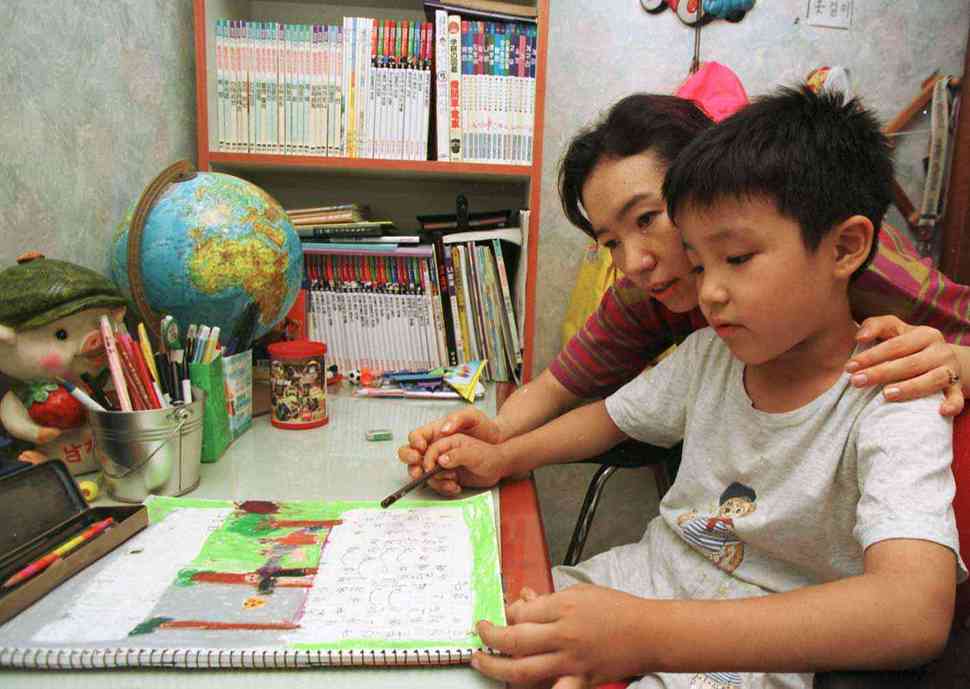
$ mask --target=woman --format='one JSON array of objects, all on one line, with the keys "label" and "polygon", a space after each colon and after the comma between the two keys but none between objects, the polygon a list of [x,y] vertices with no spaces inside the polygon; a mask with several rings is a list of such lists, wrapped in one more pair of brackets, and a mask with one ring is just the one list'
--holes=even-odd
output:
[{"label": "woman", "polygon": [[[623,276],[604,296],[597,310],[545,371],[511,395],[493,420],[471,407],[413,430],[398,456],[414,477],[433,467],[422,467],[424,450],[438,436],[461,432],[494,443],[530,431],[588,398],[604,396],[635,376],[663,351],[706,323],[697,307],[697,297],[679,233],[667,216],[661,188],[666,170],[677,155],[698,133],[715,124],[695,103],[672,95],[638,94],[621,99],[599,123],[573,138],[559,169],[559,192],[567,219],[611,252],[612,260]],[[959,344],[970,332],[970,322],[953,307],[970,299],[970,290],[923,266],[913,248],[897,231],[883,225],[877,257],[853,286],[851,297],[856,318],[871,317],[861,323],[859,342],[886,340],[849,361],[846,366],[855,386],[885,385],[884,393],[891,402],[945,392],[941,413],[954,416],[963,409],[964,392],[960,384],[960,371],[970,369],[970,349]],[[428,482],[437,492],[448,495],[459,494],[462,475],[444,471]],[[922,327],[907,326],[898,316],[923,319]],[[895,315],[872,317],[893,310]]]}]

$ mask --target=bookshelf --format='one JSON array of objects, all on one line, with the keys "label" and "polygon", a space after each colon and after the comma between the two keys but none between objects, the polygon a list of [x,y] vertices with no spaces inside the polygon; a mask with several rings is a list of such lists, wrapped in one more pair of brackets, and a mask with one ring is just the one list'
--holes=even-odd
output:
[{"label": "bookshelf", "polygon": [[339,24],[344,16],[362,16],[397,20],[426,21],[422,0],[354,0],[347,2],[248,0],[194,0],[197,111],[198,169],[228,173],[254,182],[275,197],[285,207],[313,206],[354,201],[369,204],[375,217],[389,218],[402,229],[417,228],[417,214],[454,212],[455,197],[461,192],[468,198],[471,211],[508,208],[531,209],[529,227],[521,229],[528,235],[524,330],[523,380],[531,379],[534,355],[535,288],[543,148],[542,141],[549,7],[549,0],[509,0],[513,3],[537,9],[538,41],[536,51],[534,138],[531,165],[515,165],[425,160],[396,160],[300,155],[228,152],[219,150],[215,118],[217,110],[217,78],[215,66],[216,20],[276,21],[286,23]]}]

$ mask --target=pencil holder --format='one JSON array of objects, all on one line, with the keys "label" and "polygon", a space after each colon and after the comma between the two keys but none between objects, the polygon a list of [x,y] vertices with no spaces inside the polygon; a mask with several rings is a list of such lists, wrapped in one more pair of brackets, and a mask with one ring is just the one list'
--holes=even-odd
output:
[{"label": "pencil holder", "polygon": [[203,436],[201,459],[203,463],[217,462],[231,442],[232,438],[226,405],[225,384],[222,357],[216,357],[211,363],[189,363],[189,377],[193,386],[202,389],[205,393]]},{"label": "pencil holder", "polygon": [[111,497],[122,502],[140,502],[150,495],[179,496],[192,490],[199,484],[205,392],[193,386],[193,403],[160,409],[127,412],[90,410],[89,417],[95,440],[96,453]]},{"label": "pencil holder", "polygon": [[223,358],[223,370],[225,378],[225,385],[226,403],[230,429],[233,439],[237,438],[251,426],[253,406],[253,379],[252,350],[248,350]]},{"label": "pencil holder", "polygon": [[307,429],[325,425],[328,421],[326,398],[325,374],[326,364],[325,360],[326,344],[305,340],[296,340],[273,343],[268,348],[271,358],[271,423],[276,427],[288,429]]}]

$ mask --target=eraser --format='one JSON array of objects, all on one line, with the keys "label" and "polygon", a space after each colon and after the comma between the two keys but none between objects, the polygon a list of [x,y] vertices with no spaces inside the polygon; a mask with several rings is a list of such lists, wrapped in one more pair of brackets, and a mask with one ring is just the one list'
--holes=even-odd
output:
[{"label": "eraser", "polygon": [[379,441],[390,440],[394,437],[392,431],[388,429],[375,429],[366,431],[365,438],[369,441]]}]

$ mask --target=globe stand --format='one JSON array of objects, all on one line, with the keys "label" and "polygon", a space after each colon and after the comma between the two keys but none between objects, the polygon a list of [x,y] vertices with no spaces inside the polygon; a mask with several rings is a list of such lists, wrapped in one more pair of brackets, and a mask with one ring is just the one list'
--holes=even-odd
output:
[{"label": "globe stand", "polygon": [[161,338],[160,331],[161,318],[150,306],[145,293],[141,268],[142,237],[145,223],[149,213],[157,200],[170,184],[191,180],[196,176],[197,170],[189,160],[181,160],[171,165],[160,173],[146,188],[139,199],[128,233],[128,246],[127,257],[129,282],[132,298],[146,326],[158,342]]}]

